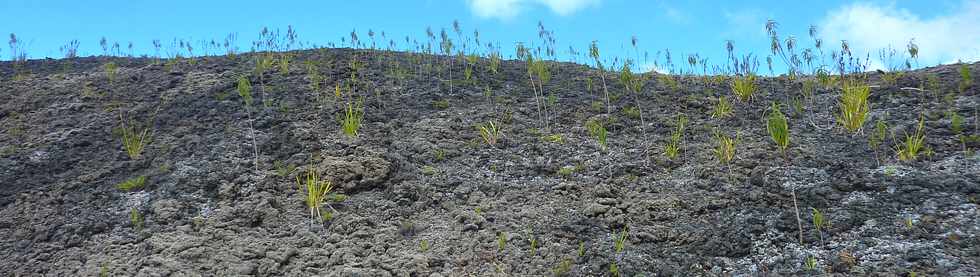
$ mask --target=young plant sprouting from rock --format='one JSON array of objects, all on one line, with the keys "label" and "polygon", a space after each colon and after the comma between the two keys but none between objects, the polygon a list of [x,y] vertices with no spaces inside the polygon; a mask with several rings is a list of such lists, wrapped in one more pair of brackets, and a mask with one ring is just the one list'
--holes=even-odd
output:
[{"label": "young plant sprouting from rock", "polygon": [[320,209],[327,200],[338,201],[345,199],[345,196],[332,193],[334,186],[330,181],[321,179],[312,162],[307,170],[305,178],[301,178],[301,176],[296,176],[296,181],[301,191],[305,193],[305,203],[309,210],[310,219],[311,225],[314,224],[316,219],[319,218],[321,222],[332,219],[332,213],[328,211],[324,212]]},{"label": "young plant sprouting from rock", "polygon": [[504,232],[502,231],[498,233],[498,241],[497,239],[498,245],[498,251],[503,252],[506,247],[507,238],[507,234]]},{"label": "young plant sprouting from rock", "polygon": [[805,259],[804,264],[804,268],[808,271],[816,271],[817,269],[817,262],[816,258],[812,256],[809,256]]},{"label": "young plant sprouting from rock", "polygon": [[610,276],[616,277],[620,277],[621,276],[619,271],[617,263],[614,261],[612,262],[610,262],[609,267]]},{"label": "young plant sprouting from rock", "polygon": [[664,147],[664,154],[667,158],[672,160],[679,156],[681,148],[681,144],[683,139],[683,135],[686,127],[687,119],[683,114],[679,114],[675,122],[675,127],[672,133],[670,138]]},{"label": "young plant sprouting from rock", "polygon": [[590,136],[594,138],[599,144],[602,150],[605,151],[607,147],[607,130],[599,120],[590,120],[585,124]]},{"label": "young plant sprouting from rock", "polygon": [[837,118],[838,123],[851,133],[855,133],[861,130],[868,114],[870,110],[868,99],[870,95],[870,88],[868,85],[854,81],[849,82],[844,82],[843,88],[843,92],[840,98],[839,103],[840,112]]},{"label": "young plant sprouting from rock", "polygon": [[815,208],[811,208],[812,210],[812,218],[813,224],[818,235],[821,241],[821,244],[823,244],[823,240],[822,231],[825,227],[829,226],[829,222],[827,222],[822,212]]},{"label": "young plant sprouting from rock", "polygon": [[592,41],[589,50],[590,57],[592,57],[594,61],[596,66],[599,70],[604,92],[606,105],[606,113],[609,114],[611,109],[610,104],[608,90],[606,86],[604,68],[601,62],[599,50],[597,45],[597,41]]},{"label": "young plant sprouting from rock", "polygon": [[500,136],[500,127],[495,122],[491,120],[486,124],[480,125],[478,128],[481,137],[487,145],[493,146],[497,143]]},{"label": "young plant sprouting from rock", "polygon": [[[134,160],[139,159],[145,147],[150,142],[149,133],[149,128],[142,128],[135,123],[130,119],[128,123],[123,121],[120,129],[122,137],[122,142],[124,149],[129,157]],[[119,120],[122,120],[121,115]]]},{"label": "young plant sprouting from rock", "polygon": [[123,191],[130,191],[136,189],[142,188],[145,184],[146,176],[140,176],[138,177],[132,178],[120,183],[115,186],[119,189]]},{"label": "young plant sprouting from rock", "polygon": [[756,90],[756,86],[755,82],[756,76],[750,73],[745,76],[732,78],[731,87],[733,93],[740,102],[746,102],[752,99]]},{"label": "young plant sprouting from rock", "polygon": [[118,71],[118,67],[115,63],[111,62],[104,64],[104,70],[106,74],[106,77],[109,83],[110,88],[114,82],[116,75]]},{"label": "young plant sprouting from rock", "polygon": [[961,78],[959,82],[959,93],[963,93],[972,86],[973,82],[969,67],[965,63],[960,65],[959,69],[959,73]]},{"label": "young plant sprouting from rock", "polygon": [[875,129],[870,135],[868,139],[869,146],[871,147],[874,152],[876,161],[880,166],[880,158],[878,152],[880,145],[884,143],[887,138],[888,132],[888,127],[883,119],[878,119],[875,124]]},{"label": "young plant sprouting from rock", "polygon": [[712,118],[716,118],[723,119],[729,117],[733,115],[733,107],[731,103],[726,96],[718,97],[718,101],[714,107],[711,116]]},{"label": "young plant sprouting from rock", "polygon": [[362,104],[359,100],[356,105],[356,106],[350,103],[347,103],[344,115],[341,122],[342,128],[343,133],[351,137],[356,137],[364,115]]},{"label": "young plant sprouting from rock", "polygon": [[905,140],[895,147],[898,155],[898,159],[902,161],[913,161],[917,159],[924,146],[925,139],[924,128],[924,118],[920,118],[916,131],[912,134],[906,134]]},{"label": "young plant sprouting from rock", "polygon": [[129,217],[130,217],[130,222],[133,227],[137,232],[141,231],[144,225],[144,218],[142,214],[136,209],[138,208],[133,207],[131,209]]},{"label": "young plant sprouting from rock", "polygon": [[450,40],[444,28],[440,34],[442,40],[440,44],[440,47],[444,55],[446,55],[449,59],[449,70],[448,68],[449,77],[450,93],[451,95],[453,90],[452,75],[452,70],[454,57],[452,56],[453,50],[453,43],[451,39]]},{"label": "young plant sprouting from rock", "polygon": [[646,80],[641,76],[634,74],[631,69],[631,61],[627,60],[623,65],[620,75],[620,82],[626,89],[628,93],[632,93],[640,122],[640,126],[641,132],[645,134],[644,129],[645,124],[642,109],[639,100],[639,95]]},{"label": "young plant sprouting from rock", "polygon": [[258,156],[257,145],[251,115],[251,107],[253,102],[253,98],[251,93],[252,87],[249,80],[246,76],[240,76],[237,82],[237,89],[240,96],[242,97],[248,118],[249,128],[252,140],[253,148],[253,161],[256,171],[258,171]]},{"label": "young plant sprouting from rock", "polygon": [[495,75],[498,73],[499,67],[501,63],[501,56],[499,52],[495,51],[494,51],[490,53],[488,66],[490,73],[494,74]]},{"label": "young plant sprouting from rock", "polygon": [[625,245],[627,241],[628,235],[628,227],[624,227],[620,234],[614,236],[614,247],[615,253],[622,253],[625,249]]},{"label": "young plant sprouting from rock", "polygon": [[736,155],[736,149],[739,139],[739,135],[738,133],[733,137],[716,130],[714,135],[716,142],[716,146],[714,150],[714,153],[719,163],[728,167],[729,174],[730,176],[732,171],[731,167],[731,163],[734,159]]},{"label": "young plant sprouting from rock", "polygon": [[790,140],[789,135],[788,122],[786,116],[781,112],[780,107],[777,103],[772,103],[772,111],[767,121],[767,130],[770,135],[770,138],[775,142],[784,158],[788,158],[786,152]]}]

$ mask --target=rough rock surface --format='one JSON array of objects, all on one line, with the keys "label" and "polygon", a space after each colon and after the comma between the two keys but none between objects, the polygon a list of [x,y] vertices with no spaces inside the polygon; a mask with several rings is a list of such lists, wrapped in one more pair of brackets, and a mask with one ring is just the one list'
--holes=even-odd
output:
[{"label": "rough rock surface", "polygon": [[[598,80],[599,72],[577,64],[554,64],[544,93],[556,95],[550,132],[540,123],[523,62],[505,61],[496,75],[488,72],[482,59],[471,82],[460,79],[465,65],[454,63],[453,88],[449,89],[446,57],[338,49],[295,52],[289,72],[253,73],[253,54],[164,62],[151,59],[93,58],[30,61],[22,65],[0,63],[0,276],[95,276],[104,270],[114,276],[549,276],[567,260],[569,276],[607,276],[613,263],[624,276],[741,276],[818,274],[900,276],[914,272],[920,276],[979,276],[980,259],[980,157],[963,149],[979,149],[977,142],[960,143],[951,129],[947,111],[957,112],[965,121],[963,133],[977,135],[978,85],[957,93],[958,65],[910,71],[894,85],[883,84],[879,74],[872,73],[871,119],[862,134],[850,135],[833,125],[839,89],[819,86],[800,114],[789,109],[792,143],[785,160],[768,137],[763,117],[772,101],[789,102],[798,95],[803,82],[782,77],[760,79],[758,96],[751,103],[735,103],[735,118],[716,119],[709,116],[717,97],[730,94],[728,83],[687,77],[676,90],[651,75],[636,101],[607,73],[613,115],[605,116],[600,89],[587,90],[586,77]],[[295,178],[311,167],[315,168],[349,198],[331,205],[333,219],[312,225]],[[876,154],[866,141],[875,120],[885,119],[896,139],[913,130],[921,113],[925,118],[926,143],[933,153],[913,162],[896,161],[891,136]],[[355,139],[341,134],[338,122],[350,92],[334,95],[335,84],[348,84],[350,59],[362,61],[355,92],[365,107],[364,123]],[[128,158],[118,137],[122,117],[150,126],[151,141],[139,159]],[[730,167],[719,164],[712,153],[715,130],[741,134],[737,157]],[[690,120],[679,160],[668,160],[660,154],[679,112]],[[607,118],[608,150],[602,150],[583,126],[588,119]],[[501,142],[491,147],[483,143],[475,126],[493,119],[503,125]],[[235,89],[237,77],[250,73],[255,103],[247,110]],[[317,61],[324,78],[320,91],[312,91],[305,61]],[[147,176],[144,188],[122,192],[115,184],[137,176]],[[812,222],[812,209],[819,209],[831,224],[818,233]],[[918,85],[934,75],[939,87],[926,92],[899,89]],[[621,111],[640,102],[646,126]],[[111,60],[120,68],[110,83],[102,66]],[[616,253],[614,237],[628,229],[624,250]],[[794,195],[803,225],[803,244],[799,240]],[[129,220],[133,209],[144,217],[141,229]],[[541,139],[547,134],[561,134],[561,144]],[[980,75],[979,64],[971,64],[974,76]],[[814,268],[804,266],[813,256]]]}]

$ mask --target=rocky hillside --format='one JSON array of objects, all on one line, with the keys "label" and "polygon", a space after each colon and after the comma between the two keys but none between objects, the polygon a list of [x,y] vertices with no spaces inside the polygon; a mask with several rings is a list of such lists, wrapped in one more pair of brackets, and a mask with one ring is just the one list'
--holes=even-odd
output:
[{"label": "rocky hillside", "polygon": [[[503,61],[493,73],[490,59],[463,60],[414,54],[340,49],[171,60],[96,57],[0,64],[0,238],[0,276],[545,276],[746,276],[826,274],[896,276],[980,276],[979,147],[977,127],[980,85],[962,86],[961,68],[977,77],[980,64],[942,66],[895,74],[870,73],[846,77],[870,86],[870,112],[860,131],[850,132],[836,123],[842,91],[837,78],[757,78],[754,96],[747,102],[732,97],[731,78],[635,74],[636,93],[621,84],[621,74],[569,63],[542,63],[548,78],[528,74],[524,61]],[[307,189],[296,183],[313,170],[334,186],[318,217],[307,207]],[[789,144],[784,154],[769,135],[767,122],[775,113],[772,103],[779,102],[789,125]],[[921,118],[924,147],[913,157],[898,158],[907,136],[915,136]],[[715,154],[721,137],[734,137],[734,157],[729,163]],[[341,130],[348,109],[363,121],[352,137]],[[733,105],[729,116],[714,111],[723,100]],[[128,154],[123,137],[145,147]],[[676,146],[677,156],[666,155],[668,145]]]}]

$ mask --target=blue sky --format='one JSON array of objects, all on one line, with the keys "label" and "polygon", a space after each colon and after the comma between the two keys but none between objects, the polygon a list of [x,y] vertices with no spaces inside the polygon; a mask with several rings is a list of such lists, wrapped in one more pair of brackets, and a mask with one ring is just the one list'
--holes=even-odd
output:
[{"label": "blue sky", "polygon": [[[891,45],[903,51],[909,39],[915,38],[920,47],[921,65],[979,60],[980,54],[980,0],[890,1],[805,1],[739,1],[511,0],[343,1],[152,1],[2,0],[0,4],[0,34],[14,33],[23,41],[31,58],[61,57],[58,48],[74,38],[80,42],[80,56],[102,54],[98,39],[104,37],[125,47],[131,41],[137,54],[153,54],[152,40],[170,41],[175,38],[191,41],[212,40],[221,41],[229,33],[238,33],[240,48],[247,49],[262,27],[285,29],[288,24],[296,28],[300,40],[322,45],[340,40],[355,29],[364,41],[369,29],[402,43],[406,35],[425,41],[425,28],[431,26],[437,34],[442,27],[451,33],[453,20],[458,20],[465,35],[479,29],[481,41],[500,42],[506,55],[512,53],[515,41],[537,41],[537,25],[540,20],[547,29],[553,31],[561,54],[566,53],[569,45],[584,53],[590,41],[597,40],[604,57],[636,57],[630,44],[631,37],[636,35],[641,54],[647,51],[651,57],[658,51],[669,49],[677,63],[683,63],[681,57],[694,52],[709,59],[709,63],[719,63],[726,58],[725,40],[733,40],[737,52],[766,56],[769,44],[763,27],[769,17],[779,22],[781,36],[796,35],[801,49],[813,46],[806,32],[810,25],[816,25],[827,46],[837,48],[841,39],[850,41],[854,54],[877,53],[878,49]],[[11,50],[4,43],[0,55],[5,60],[10,59]]]}]

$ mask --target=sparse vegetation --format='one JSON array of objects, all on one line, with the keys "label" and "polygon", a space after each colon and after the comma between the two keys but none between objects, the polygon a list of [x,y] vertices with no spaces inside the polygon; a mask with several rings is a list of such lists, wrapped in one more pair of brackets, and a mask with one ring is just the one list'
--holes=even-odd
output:
[{"label": "sparse vegetation", "polygon": [[725,165],[730,167],[730,162],[735,159],[736,153],[736,147],[738,143],[738,139],[739,135],[733,136],[729,136],[719,131],[715,131],[715,138],[716,146],[714,150],[715,157],[716,157],[720,164]]},{"label": "sparse vegetation", "polygon": [[767,122],[767,129],[771,139],[775,142],[784,158],[788,158],[786,152],[790,141],[789,128],[787,119],[780,109],[780,106],[776,103],[772,103],[772,111],[769,116]]},{"label": "sparse vegetation", "polygon": [[969,68],[967,64],[960,64],[958,72],[959,70],[960,78],[958,87],[960,93],[965,93],[967,89],[969,89],[973,84],[973,79]]},{"label": "sparse vegetation", "polygon": [[136,232],[140,232],[143,229],[144,225],[144,218],[142,214],[140,213],[136,207],[132,207],[129,214],[130,222],[131,226],[133,227]]},{"label": "sparse vegetation", "polygon": [[149,132],[149,128],[143,128],[136,123],[131,118],[128,123],[124,121],[120,128],[124,150],[131,159],[136,160],[140,158],[146,146],[150,141]]},{"label": "sparse vegetation", "polygon": [[596,140],[600,146],[602,150],[605,150],[607,146],[606,139],[607,141],[607,130],[600,121],[596,120],[591,120],[586,123],[586,128],[588,131],[590,136]]},{"label": "sparse vegetation", "polygon": [[123,191],[130,191],[141,188],[144,186],[146,178],[145,176],[140,176],[138,177],[132,178],[118,184],[117,183],[117,188]]},{"label": "sparse vegetation", "polygon": [[840,96],[839,105],[840,110],[837,119],[838,123],[848,131],[852,133],[860,131],[870,110],[868,99],[870,95],[870,86],[853,81],[844,83],[842,96]]},{"label": "sparse vegetation", "polygon": [[747,102],[751,100],[756,92],[755,75],[749,74],[741,77],[734,78],[731,82],[731,89],[734,95],[739,101],[743,102]]},{"label": "sparse vegetation", "polygon": [[880,164],[880,160],[878,152],[880,145],[884,143],[887,138],[889,128],[883,119],[878,119],[875,124],[875,129],[869,137],[868,141],[870,146],[874,152],[876,161]]},{"label": "sparse vegetation", "polygon": [[256,140],[252,117],[251,116],[251,108],[253,101],[251,92],[252,88],[251,84],[247,76],[240,76],[237,81],[237,90],[240,97],[242,97],[248,118],[249,128],[252,141],[253,151],[253,163],[256,171],[258,171],[258,146]]},{"label": "sparse vegetation", "polygon": [[361,124],[364,115],[363,108],[360,101],[355,105],[347,103],[343,116],[341,123],[343,133],[350,137],[357,137]]},{"label": "sparse vegetation", "polygon": [[733,107],[731,103],[727,97],[722,96],[718,98],[718,100],[715,105],[711,115],[714,118],[724,119],[733,115]]},{"label": "sparse vegetation", "polygon": [[898,159],[902,161],[913,161],[917,159],[921,153],[920,153],[923,149],[925,141],[924,124],[924,118],[920,118],[920,119],[916,129],[913,134],[906,134],[905,140],[900,144],[896,146],[896,151],[898,155]]},{"label": "sparse vegetation", "polygon": [[667,143],[665,144],[663,153],[667,158],[672,160],[677,158],[680,152],[684,133],[686,126],[687,122],[687,118],[682,114],[677,116],[675,121],[674,128]]},{"label": "sparse vegetation", "polygon": [[[321,208],[327,200],[342,200],[344,197],[338,194],[332,194],[334,187],[333,183],[328,180],[322,180],[311,161],[306,173],[305,178],[301,178],[301,176],[296,176],[296,181],[301,192],[305,193],[305,203],[309,210],[310,224],[314,224],[316,219],[319,218],[320,222],[333,219],[330,211],[324,212]],[[327,206],[334,209],[327,204]]]},{"label": "sparse vegetation", "polygon": [[478,128],[481,137],[487,145],[493,146],[497,143],[500,136],[500,127],[495,122],[491,120],[484,124],[479,126]]},{"label": "sparse vegetation", "polygon": [[[739,257],[735,264],[712,257],[683,261],[691,253],[680,253],[655,271],[681,275],[718,274],[859,274],[865,272],[940,272],[931,261],[889,254],[858,265],[852,252],[863,246],[850,240],[861,223],[886,221],[876,241],[886,250],[915,238],[924,252],[947,246],[953,273],[972,272],[962,261],[970,234],[961,219],[977,201],[974,195],[953,189],[939,196],[902,184],[927,180],[959,186],[975,158],[970,149],[980,145],[972,79],[973,63],[916,69],[918,48],[911,40],[905,70],[893,65],[889,52],[882,52],[883,71],[871,72],[879,63],[852,52],[845,40],[839,49],[825,49],[811,26],[812,49],[800,45],[795,36],[777,36],[775,20],[766,23],[771,53],[734,52],[733,41],[727,41],[728,59],[713,66],[706,57],[681,48],[686,65],[677,62],[676,49],[644,53],[633,36],[631,53],[601,57],[595,40],[586,54],[571,43],[567,52],[556,50],[554,34],[539,24],[539,41],[518,42],[515,56],[500,53],[501,44],[466,37],[454,21],[455,40],[443,29],[441,41],[428,29],[429,42],[389,37],[383,31],[367,30],[370,42],[359,41],[355,30],[342,43],[292,48],[294,37],[264,30],[249,52],[238,54],[233,34],[226,39],[224,55],[216,42],[174,40],[170,50],[154,39],[155,51],[167,50],[166,59],[124,58],[118,44],[103,39],[101,57],[79,58],[75,39],[60,49],[66,60],[25,60],[24,41],[11,35],[13,61],[0,64],[0,90],[9,91],[0,119],[0,181],[41,180],[42,187],[9,194],[10,209],[42,211],[38,215],[11,213],[12,234],[42,233],[41,239],[77,244],[93,234],[84,231],[67,238],[44,228],[93,223],[91,208],[116,208],[117,223],[92,224],[96,235],[121,226],[135,230],[126,240],[147,240],[146,230],[176,230],[200,237],[242,228],[258,230],[260,245],[295,240],[317,247],[382,240],[381,265],[419,266],[405,272],[569,276],[650,274],[653,260],[676,248],[667,247],[679,241],[722,248],[716,257]],[[304,267],[241,267],[271,276],[297,272],[313,275],[336,271],[336,264]],[[779,227],[751,236],[751,248],[777,250],[744,254],[743,224]],[[261,251],[280,263],[305,256],[311,249],[302,245],[297,251]],[[156,262],[137,254],[137,259],[118,264],[117,274],[135,266],[157,273]],[[79,207],[75,219],[37,207],[65,202]],[[103,255],[112,259],[146,251],[121,247]],[[46,266],[50,261],[18,254],[13,259]],[[56,275],[74,271],[37,267],[33,274]],[[105,114],[117,115],[110,135],[103,131]],[[248,168],[248,139],[253,149],[254,172]],[[345,205],[342,191],[362,193]],[[339,256],[344,261],[363,256],[356,250]],[[714,232],[689,232],[707,227],[736,228]],[[100,251],[97,245],[82,243],[79,251]],[[857,214],[839,206],[857,204],[864,210]],[[91,272],[103,259],[81,263]],[[873,150],[878,167],[869,164],[866,150]],[[898,195],[918,201],[899,201],[878,195]],[[606,90],[606,75],[614,77],[613,92]],[[49,187],[49,176],[69,181]],[[251,244],[224,240],[238,250]],[[296,156],[311,153],[309,167]],[[760,59],[770,72],[756,74]],[[310,229],[298,230],[303,224],[308,211]],[[235,268],[220,260],[214,268]],[[129,160],[119,154],[118,137]],[[788,226],[795,215],[798,231]],[[785,163],[774,158],[777,148]],[[808,218],[814,229],[804,230]]]},{"label": "sparse vegetation", "polygon": [[614,249],[616,253],[621,253],[625,250],[625,246],[627,241],[628,235],[628,227],[624,227],[621,232],[617,235],[614,236]]}]

